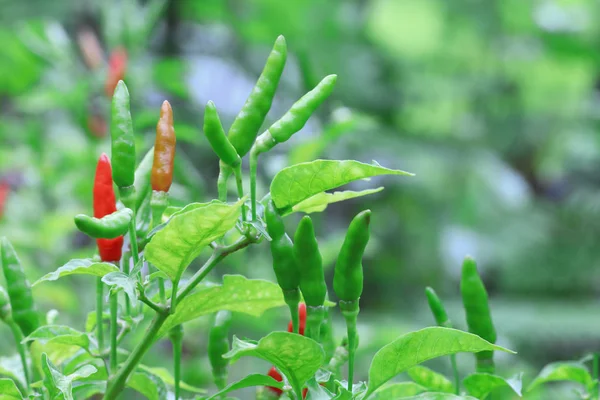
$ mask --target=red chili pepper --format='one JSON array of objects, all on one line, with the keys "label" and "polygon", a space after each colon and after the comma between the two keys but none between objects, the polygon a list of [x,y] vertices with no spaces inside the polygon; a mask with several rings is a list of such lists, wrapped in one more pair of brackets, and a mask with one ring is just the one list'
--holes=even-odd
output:
[{"label": "red chili pepper", "polygon": [[[97,165],[93,193],[93,199],[94,217],[101,218],[116,211],[116,203],[112,177],[112,170],[109,157],[104,153],[101,154]],[[102,261],[109,262],[118,262],[121,257],[123,242],[123,236],[112,239],[97,239],[97,244]]]},{"label": "red chili pepper", "polygon": [[0,181],[0,219],[3,215],[3,214],[6,203],[10,190],[10,185],[8,182],[4,181]]},{"label": "red chili pepper", "polygon": [[[303,302],[298,305],[299,315],[299,334],[304,335],[305,328],[306,322],[306,306]],[[288,332],[293,332],[293,325],[291,320],[288,325]]]},{"label": "red chili pepper", "polygon": [[[282,376],[277,370],[274,366],[269,371],[267,375],[275,379],[276,381],[280,382],[284,381]],[[273,392],[278,395],[280,395],[284,392],[280,389],[275,387],[267,386],[267,388]]]},{"label": "red chili pepper", "polygon": [[127,52],[123,47],[119,47],[112,51],[109,57],[108,66],[108,71],[106,80],[105,85],[105,92],[108,97],[112,97],[117,84],[120,80],[124,80],[125,75],[127,66]]}]

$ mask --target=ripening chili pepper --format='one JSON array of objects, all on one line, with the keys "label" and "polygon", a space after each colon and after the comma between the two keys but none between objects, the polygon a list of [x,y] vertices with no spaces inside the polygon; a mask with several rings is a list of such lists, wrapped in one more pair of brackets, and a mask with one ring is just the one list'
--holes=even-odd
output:
[{"label": "ripening chili pepper", "polygon": [[[468,328],[470,332],[479,336],[491,343],[495,343],[497,338],[495,328],[492,319],[488,302],[488,295],[484,285],[478,273],[476,263],[474,259],[470,257],[466,257],[463,263],[460,287],[463,303],[465,309]],[[494,373],[495,367],[493,357],[493,351],[483,351],[475,354],[477,362],[477,372]]]},{"label": "ripening chili pepper", "polygon": [[248,153],[254,143],[259,130],[270,108],[282,73],[284,68],[287,56],[287,48],[284,36],[279,36],[276,41],[263,70],[253,89],[241,110],[232,124],[228,133],[229,140],[241,158]]},{"label": "ripening chili pepper", "polygon": [[314,230],[312,219],[308,216],[304,216],[301,220],[297,228],[294,238],[294,254],[297,262],[300,268],[300,289],[304,298],[307,308],[307,336],[315,340],[319,340],[320,334],[320,327],[324,318],[324,303],[327,293],[327,287],[325,281],[322,260]]},{"label": "ripening chili pepper", "polygon": [[[107,155],[103,153],[100,157],[97,165],[93,193],[93,206],[95,218],[102,218],[117,211],[114,191],[113,186],[112,171],[110,161]],[[112,239],[97,239],[97,244],[101,260],[107,262],[118,262],[121,257],[123,242],[123,236]]]},{"label": "ripening chili pepper", "polygon": [[13,319],[21,329],[24,335],[28,335],[40,326],[39,317],[35,305],[30,284],[26,277],[18,257],[12,245],[5,236],[0,239],[0,247],[2,268],[6,284],[12,310]]},{"label": "ripening chili pepper", "polygon": [[126,188],[131,187],[134,183],[134,177],[136,166],[136,162],[135,141],[130,110],[130,96],[127,87],[122,80],[117,83],[112,99],[111,116],[111,157],[113,172],[113,179],[116,185],[120,188]]},{"label": "ripening chili pepper", "polygon": [[168,192],[172,183],[176,143],[176,137],[174,128],[173,113],[170,103],[165,100],[161,106],[160,115],[156,128],[156,136],[154,150],[154,159],[151,174],[151,184],[152,190],[162,192]]},{"label": "ripening chili pepper", "polygon": [[9,323],[12,319],[12,313],[9,296],[4,287],[0,286],[0,321],[5,321],[3,322]]},{"label": "ripening chili pepper", "polygon": [[223,389],[227,384],[227,377],[228,373],[227,368],[229,363],[228,359],[223,358],[223,355],[230,350],[230,346],[228,336],[231,323],[232,315],[230,311],[222,310],[216,314],[214,323],[210,331],[208,343],[208,355],[212,367],[213,377],[216,385],[219,389]]},{"label": "ripening chili pepper", "polygon": [[127,52],[123,47],[119,47],[112,51],[109,57],[108,64],[108,68],[107,75],[105,83],[105,92],[108,97],[112,95],[119,81],[124,79],[127,67]]},{"label": "ripening chili pepper", "polygon": [[306,123],[319,105],[323,103],[333,91],[337,79],[337,75],[328,75],[313,89],[300,98],[284,115],[257,138],[255,146],[258,153],[263,153],[273,148],[276,144],[285,142],[291,138],[293,134],[299,131]]},{"label": "ripening chili pepper", "polygon": [[236,150],[227,137],[223,128],[214,102],[209,101],[205,108],[203,130],[213,150],[217,155],[221,161],[227,165],[234,168],[241,164],[241,159]]},{"label": "ripening chili pepper", "polygon": [[[305,330],[307,313],[306,310],[306,306],[304,303],[300,303],[298,306],[299,322],[299,327],[298,332],[300,335],[304,335]],[[288,332],[294,332],[293,322],[291,320],[288,325]]]},{"label": "ripening chili pepper", "polygon": [[2,218],[4,210],[10,191],[10,185],[8,182],[4,181],[0,181],[0,218]]},{"label": "ripening chili pepper", "polygon": [[334,275],[334,291],[340,300],[339,305],[346,322],[347,328],[349,357],[348,370],[348,391],[352,388],[354,365],[354,357],[358,343],[357,318],[359,311],[359,302],[363,287],[362,257],[370,236],[369,226],[371,215],[371,210],[365,210],[355,216],[349,226],[336,263]]},{"label": "ripening chili pepper", "polygon": [[82,214],[76,215],[74,219],[77,227],[82,232],[93,238],[113,239],[126,233],[133,216],[133,211],[127,208],[124,208],[99,219]]},{"label": "ripening chili pepper", "polygon": [[436,293],[432,287],[426,287],[425,292],[428,302],[430,308],[438,326],[452,328],[452,324],[448,316],[444,306],[441,300]]},{"label": "ripening chili pepper", "polygon": [[299,289],[300,281],[300,270],[294,254],[294,246],[291,240],[285,231],[285,225],[272,200],[270,200],[265,210],[265,218],[267,226],[267,230],[271,238],[270,247],[272,257],[273,267],[278,283],[282,290],[284,299],[290,310],[294,327],[294,331],[298,333],[298,307],[300,300],[300,293]]}]

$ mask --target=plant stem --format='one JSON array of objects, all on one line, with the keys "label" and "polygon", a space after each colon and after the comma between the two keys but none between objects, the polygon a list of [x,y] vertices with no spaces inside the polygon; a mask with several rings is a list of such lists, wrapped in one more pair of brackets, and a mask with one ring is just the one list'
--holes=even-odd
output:
[{"label": "plant stem", "polygon": [[250,167],[250,183],[251,197],[252,217],[252,221],[257,221],[256,198],[257,171],[258,157],[259,153],[254,146],[250,153],[249,161]]},{"label": "plant stem", "polygon": [[[122,260],[122,271],[127,275],[131,274],[130,273],[130,261],[131,253],[127,252],[123,255]],[[131,315],[131,305],[130,300],[128,296],[125,296],[126,315]]]},{"label": "plant stem", "polygon": [[324,306],[307,306],[306,311],[307,311],[306,328],[306,336],[320,343],[320,331],[321,325],[324,319],[325,311]]},{"label": "plant stem", "polygon": [[455,392],[458,396],[460,393],[460,378],[456,360],[456,355],[454,354],[453,353],[450,357],[455,383]]},{"label": "plant stem", "polygon": [[[241,199],[244,197],[244,193],[242,177],[242,172],[241,165],[240,163],[234,170],[236,181],[237,190],[239,199]],[[241,209],[241,217],[243,222],[246,221],[246,208],[244,204],[242,204]]]},{"label": "plant stem", "polygon": [[339,304],[340,309],[345,319],[347,327],[348,347],[348,352],[349,356],[348,361],[348,385],[347,390],[352,391],[354,371],[354,364],[355,354],[358,342],[357,322],[357,318],[359,311],[359,300],[353,301],[340,301]]},{"label": "plant stem", "polygon": [[118,365],[117,358],[117,353],[118,341],[117,343],[118,331],[117,317],[118,307],[118,294],[113,292],[110,296],[110,316],[111,320],[110,329],[110,369],[111,373],[115,373]]},{"label": "plant stem", "polygon": [[[168,193],[164,192],[152,191],[151,200],[150,205],[151,203],[151,230],[161,223],[164,212],[168,205]],[[158,285],[160,296],[161,304],[166,304],[165,283],[163,278],[158,278]]]},{"label": "plant stem", "polygon": [[287,291],[283,291],[284,300],[289,307],[293,328],[293,333],[299,333],[299,316],[298,307],[300,300],[300,293],[299,289],[295,289]]},{"label": "plant stem", "polygon": [[145,293],[140,291],[139,295],[138,297],[140,301],[147,305],[151,308],[158,313],[165,312],[166,308],[155,303],[145,295]]},{"label": "plant stem", "polygon": [[30,389],[30,378],[29,369],[27,363],[26,350],[25,346],[21,343],[24,338],[21,330],[19,326],[11,319],[5,322],[7,322],[14,338],[16,347],[20,356],[24,374],[26,387],[28,392]]},{"label": "plant stem", "polygon": [[219,166],[220,166],[220,170],[217,183],[218,195],[218,199],[223,202],[227,202],[227,194],[228,190],[227,185],[228,180],[232,173],[232,168],[220,161]]},{"label": "plant stem", "polygon": [[171,329],[169,334],[172,344],[174,359],[175,400],[179,400],[180,396],[181,367],[182,344],[183,342],[183,329],[182,325],[177,325]]},{"label": "plant stem", "polygon": [[96,294],[96,333],[98,344],[98,350],[100,354],[103,349],[104,345],[103,328],[103,283],[101,277],[97,277],[96,280],[97,293]]},{"label": "plant stem", "polygon": [[593,353],[592,368],[592,372],[595,383],[593,394],[593,398],[600,398],[599,395],[600,391],[599,384],[599,354],[596,352]]},{"label": "plant stem", "polygon": [[116,399],[118,394],[124,389],[127,380],[132,371],[133,371],[143,356],[153,343],[156,335],[167,318],[169,314],[166,312],[161,312],[156,315],[142,340],[129,356],[120,370],[110,378],[107,385],[107,389],[103,398],[105,400],[112,400]]}]

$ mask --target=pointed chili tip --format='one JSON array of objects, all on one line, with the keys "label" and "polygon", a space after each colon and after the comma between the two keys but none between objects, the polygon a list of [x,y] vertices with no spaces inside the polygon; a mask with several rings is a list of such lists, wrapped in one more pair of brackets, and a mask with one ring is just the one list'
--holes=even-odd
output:
[{"label": "pointed chili tip", "polygon": [[110,158],[108,156],[104,151],[100,156],[99,159],[99,161],[106,162],[110,162]]},{"label": "pointed chili tip", "polygon": [[463,273],[467,272],[470,273],[477,273],[477,265],[475,259],[469,255],[466,255],[464,259],[462,267]]},{"label": "pointed chili tip", "polygon": [[215,103],[211,100],[209,100],[206,105],[205,108],[208,109],[216,109],[216,107]]},{"label": "pointed chili tip", "polygon": [[360,217],[363,217],[367,225],[371,224],[370,223],[371,217],[371,211],[372,210],[368,209],[363,211],[362,212],[358,214],[362,216]]},{"label": "pointed chili tip", "polygon": [[433,288],[429,286],[428,285],[425,289],[425,294],[428,295],[432,294],[435,295],[435,292]]},{"label": "pointed chili tip", "polygon": [[286,40],[284,36],[283,35],[279,35],[276,40],[275,44],[286,46]]},{"label": "pointed chili tip", "polygon": [[331,74],[327,76],[321,80],[325,83],[331,84],[335,84],[337,80],[337,74]]},{"label": "pointed chili tip", "polygon": [[167,100],[164,100],[161,106],[160,113],[160,119],[166,119],[168,123],[172,124],[173,122],[173,115],[172,108],[170,104]]}]

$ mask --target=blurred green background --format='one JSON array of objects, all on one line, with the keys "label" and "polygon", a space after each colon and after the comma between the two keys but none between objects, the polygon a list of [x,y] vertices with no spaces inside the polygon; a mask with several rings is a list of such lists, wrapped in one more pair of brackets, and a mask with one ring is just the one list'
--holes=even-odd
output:
[{"label": "blurred green background", "polygon": [[[465,328],[458,287],[461,260],[467,253],[476,257],[488,288],[501,344],[517,350],[520,356],[500,356],[500,370],[505,376],[522,369],[531,377],[546,361],[580,358],[600,345],[600,321],[597,304],[599,288],[600,178],[597,172],[600,159],[600,55],[600,6],[595,0],[353,0],[343,1],[305,0],[25,1],[1,0],[0,15],[0,181],[10,189],[0,214],[0,234],[8,236],[19,252],[31,281],[75,258],[90,257],[95,245],[75,230],[73,215],[91,210],[91,188],[97,156],[111,150],[106,130],[110,99],[104,94],[110,54],[122,46],[127,52],[125,81],[130,88],[139,159],[152,144],[160,105],[165,98],[173,104],[178,138],[176,174],[171,192],[172,204],[183,204],[215,198],[218,163],[201,131],[204,103],[213,99],[227,128],[247,97],[278,34],[286,36],[290,55],[275,102],[265,124],[275,121],[294,101],[330,72],[340,75],[334,95],[293,139],[262,158],[260,191],[267,193],[269,181],[282,166],[318,158],[376,160],[385,166],[415,172],[415,178],[384,177],[350,186],[354,189],[385,186],[383,193],[332,205],[315,218],[330,281],[333,264],[350,217],[364,208],[374,209],[372,241],[365,259],[365,292],[362,299],[360,376],[363,380],[374,350],[406,331],[433,324],[422,291],[427,284],[434,287],[448,303],[455,325]],[[34,288],[41,310],[58,309],[58,321],[83,329],[86,313],[92,309],[92,281],[74,277]],[[205,332],[208,318],[186,325],[184,375],[190,383],[210,385]],[[273,278],[267,246],[263,245],[232,257],[211,277],[217,281],[222,273],[243,273],[252,277]],[[233,333],[254,338],[288,326],[284,309],[268,312],[262,320],[237,316]],[[162,364],[170,352],[167,342],[156,345],[146,363]],[[262,372],[253,362],[239,362],[231,373]],[[472,369],[472,358],[466,355],[458,358],[465,372]],[[10,343],[0,341],[0,355],[8,355]],[[443,360],[433,365],[444,372],[449,368]],[[298,216],[288,218],[290,232]],[[338,317],[340,339],[343,326]]]}]

